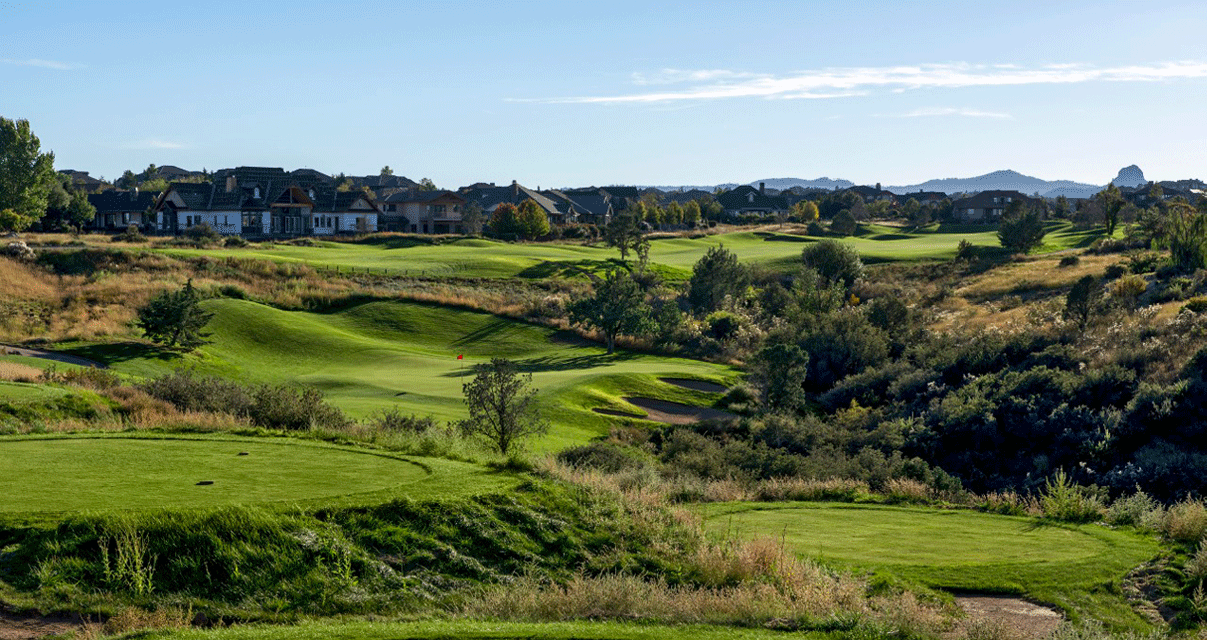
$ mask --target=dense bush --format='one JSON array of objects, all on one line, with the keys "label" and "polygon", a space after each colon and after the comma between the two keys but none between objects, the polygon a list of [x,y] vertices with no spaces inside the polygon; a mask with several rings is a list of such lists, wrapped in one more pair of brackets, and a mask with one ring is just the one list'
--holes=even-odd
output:
[{"label": "dense bush", "polygon": [[829,282],[840,282],[849,288],[863,273],[863,265],[856,251],[848,245],[834,240],[822,240],[806,247],[802,252],[802,261],[805,267],[813,269]]},{"label": "dense bush", "polygon": [[253,401],[248,410],[248,415],[254,424],[267,428],[290,430],[305,430],[315,428],[332,428],[344,425],[349,421],[340,410],[326,402],[321,391],[312,387],[296,387],[284,384],[278,385],[265,384],[255,388],[252,394]]},{"label": "dense bush", "polygon": [[181,369],[150,380],[141,386],[152,397],[168,402],[181,411],[201,411],[246,416],[253,401],[251,391],[243,385],[217,377],[199,375],[190,369]]}]

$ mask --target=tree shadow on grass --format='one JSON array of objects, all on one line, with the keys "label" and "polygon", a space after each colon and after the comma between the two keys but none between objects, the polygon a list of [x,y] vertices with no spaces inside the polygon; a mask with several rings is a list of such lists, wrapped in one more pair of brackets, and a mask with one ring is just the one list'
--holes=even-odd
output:
[{"label": "tree shadow on grass", "polygon": [[[517,371],[523,373],[537,373],[588,369],[635,360],[641,356],[636,353],[619,351],[610,355],[604,354],[598,354],[575,356],[547,356],[520,360],[514,362]],[[464,366],[457,369],[444,373],[443,377],[459,378],[468,375],[474,375],[474,366]]]},{"label": "tree shadow on grass", "polygon": [[117,363],[135,360],[156,360],[164,362],[170,362],[179,360],[183,357],[181,353],[161,347],[131,342],[93,345],[68,349],[63,352],[110,366]]},{"label": "tree shadow on grass", "polygon": [[628,265],[617,258],[605,259],[607,260],[584,259],[569,261],[544,261],[520,271],[517,276],[521,278],[536,279],[555,277],[582,277],[602,273],[613,268],[628,269]]}]

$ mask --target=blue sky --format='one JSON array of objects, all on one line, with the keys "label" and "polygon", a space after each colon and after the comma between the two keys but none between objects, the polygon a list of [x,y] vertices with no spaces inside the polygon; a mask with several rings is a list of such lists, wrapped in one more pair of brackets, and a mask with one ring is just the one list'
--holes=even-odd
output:
[{"label": "blue sky", "polygon": [[1207,178],[1207,6],[1198,2],[1123,1],[1119,2],[522,2],[28,2],[0,0],[0,116],[28,119],[59,167],[86,170],[111,178],[154,162],[196,169],[258,164],[366,175],[390,164],[396,173],[451,188],[479,180],[544,187],[598,184],[709,184],[777,177],[829,177],[895,185],[1009,169],[1044,178],[1106,183],[1123,165],[1138,164],[1150,179]]}]

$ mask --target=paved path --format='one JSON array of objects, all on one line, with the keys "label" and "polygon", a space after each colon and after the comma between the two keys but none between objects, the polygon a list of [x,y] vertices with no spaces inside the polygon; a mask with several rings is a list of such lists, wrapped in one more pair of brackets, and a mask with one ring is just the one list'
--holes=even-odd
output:
[{"label": "paved path", "polygon": [[101,368],[108,368],[106,365],[84,358],[68,354],[9,345],[0,345],[0,353],[7,355],[17,355],[36,358],[46,359],[58,362],[88,367]]}]

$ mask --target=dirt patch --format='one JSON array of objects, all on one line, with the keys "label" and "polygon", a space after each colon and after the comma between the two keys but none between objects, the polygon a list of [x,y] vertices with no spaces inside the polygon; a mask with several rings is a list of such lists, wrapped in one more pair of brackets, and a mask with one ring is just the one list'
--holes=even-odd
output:
[{"label": "dirt patch", "polygon": [[65,635],[80,629],[82,624],[80,620],[70,617],[44,617],[15,615],[0,609],[0,640],[33,640],[55,635]]},{"label": "dirt patch", "polygon": [[974,626],[987,624],[1002,630],[1006,637],[1024,640],[1047,638],[1065,620],[1060,613],[1050,608],[1015,597],[991,595],[960,595],[955,597],[956,602],[966,615],[950,632],[944,634],[943,638],[962,638],[967,636],[968,629]]},{"label": "dirt patch", "polygon": [[659,379],[663,382],[688,389],[709,393],[723,393],[727,390],[725,386],[716,383],[700,380],[681,378],[673,378],[668,377]]},{"label": "dirt patch", "polygon": [[[35,349],[5,345],[0,345],[0,354],[9,355],[14,355],[45,359],[68,364],[72,364],[86,367],[105,368],[108,366],[85,358],[67,354]],[[0,636],[0,640],[4,637]]]},{"label": "dirt patch", "polygon": [[691,424],[706,420],[732,420],[738,417],[734,414],[710,407],[699,407],[667,401],[636,397],[625,397],[624,400],[646,411],[646,417],[614,410],[597,408],[593,410],[601,414],[648,420],[668,424],[682,425]]}]

